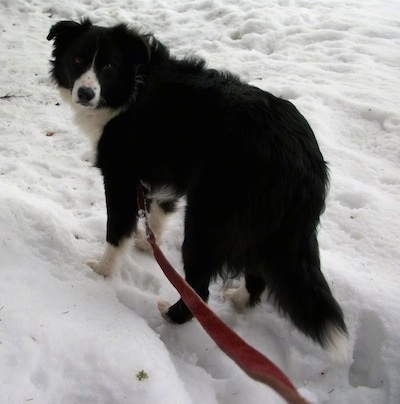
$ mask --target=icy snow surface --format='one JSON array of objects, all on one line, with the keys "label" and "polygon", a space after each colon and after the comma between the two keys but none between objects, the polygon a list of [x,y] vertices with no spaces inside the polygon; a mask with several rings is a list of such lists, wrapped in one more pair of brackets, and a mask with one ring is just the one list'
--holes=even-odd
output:
[{"label": "icy snow surface", "polygon": [[[62,102],[48,75],[51,44],[45,40],[51,25],[62,19],[92,18],[95,23],[109,26],[121,21],[154,33],[180,56],[195,54],[206,58],[211,67],[230,69],[250,83],[292,101],[311,122],[331,171],[331,188],[319,235],[324,273],[344,311],[350,334],[351,361],[346,364],[334,363],[329,356],[293,328],[266,300],[257,308],[238,314],[222,297],[222,282],[212,285],[210,305],[220,317],[248,341],[282,368],[311,403],[400,404],[400,6],[398,0],[214,0],[48,1],[0,0],[0,403],[45,403],[234,404],[279,403],[283,401],[269,388],[248,378],[233,362],[220,352],[195,320],[181,326],[167,325],[158,312],[157,299],[175,300],[178,296],[150,255],[133,251],[125,258],[120,273],[107,280],[95,274],[83,261],[101,256],[104,245],[106,217],[101,175],[90,163],[90,142],[71,124],[71,112]],[[182,216],[178,213],[170,222],[162,247],[173,264],[181,270]]]}]

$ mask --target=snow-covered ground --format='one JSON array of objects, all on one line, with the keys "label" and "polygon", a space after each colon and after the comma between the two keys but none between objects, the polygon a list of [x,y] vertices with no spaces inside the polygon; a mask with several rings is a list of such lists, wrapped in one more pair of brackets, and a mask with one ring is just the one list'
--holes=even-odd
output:
[{"label": "snow-covered ground", "polygon": [[[51,44],[45,40],[51,25],[62,19],[77,19],[86,16],[103,25],[125,22],[154,33],[179,55],[196,54],[208,59],[210,66],[230,69],[249,82],[293,102],[311,122],[331,171],[331,189],[319,233],[323,270],[345,314],[350,334],[351,361],[347,364],[333,363],[325,352],[301,335],[265,301],[257,308],[238,314],[222,297],[222,282],[213,284],[210,305],[220,317],[250,343],[268,356],[288,374],[303,395],[315,403],[396,404],[400,402],[400,8],[398,0],[198,0],[54,1],[0,0],[0,387],[0,403],[45,403],[232,404],[281,403],[281,399],[269,388],[250,379],[217,348],[195,320],[180,327],[165,323],[157,310],[157,299],[176,300],[177,294],[150,256],[133,250],[124,260],[120,273],[105,281],[84,264],[85,259],[99,257],[103,250],[106,218],[102,182],[99,172],[90,163],[90,143],[71,123],[71,112],[61,102],[48,74]],[[182,217],[178,213],[171,221],[162,247],[176,268],[181,268],[179,248],[182,238]]]}]

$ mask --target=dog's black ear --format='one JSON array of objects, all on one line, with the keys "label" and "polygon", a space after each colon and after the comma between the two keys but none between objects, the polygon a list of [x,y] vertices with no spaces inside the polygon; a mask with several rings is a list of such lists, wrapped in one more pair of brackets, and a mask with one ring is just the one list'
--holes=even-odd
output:
[{"label": "dog's black ear", "polygon": [[90,28],[92,25],[91,20],[86,19],[79,23],[72,21],[61,21],[52,26],[46,40],[55,40],[55,46],[57,47],[70,44],[72,42]]},{"label": "dog's black ear", "polygon": [[135,64],[139,65],[146,65],[150,60],[150,48],[144,36],[138,33],[136,30],[129,29],[126,25],[122,24],[114,27],[113,29],[114,35],[118,38],[118,42],[124,45],[127,49],[129,53],[134,60]]}]

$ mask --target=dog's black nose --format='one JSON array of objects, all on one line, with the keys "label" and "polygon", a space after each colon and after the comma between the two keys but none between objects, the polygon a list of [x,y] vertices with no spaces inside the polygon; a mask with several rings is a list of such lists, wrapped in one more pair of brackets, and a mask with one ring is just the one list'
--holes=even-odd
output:
[{"label": "dog's black nose", "polygon": [[95,93],[93,89],[89,87],[81,87],[78,89],[78,93],[77,93],[79,101],[83,103],[87,103],[92,100],[95,96]]}]

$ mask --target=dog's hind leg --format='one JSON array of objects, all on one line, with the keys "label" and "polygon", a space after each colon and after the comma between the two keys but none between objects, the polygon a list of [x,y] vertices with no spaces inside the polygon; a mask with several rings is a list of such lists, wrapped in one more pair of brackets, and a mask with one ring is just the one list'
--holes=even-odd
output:
[{"label": "dog's hind leg", "polygon": [[[185,278],[187,282],[206,303],[208,301],[209,293],[209,283],[218,271],[222,264],[213,254],[210,250],[207,250],[206,246],[197,242],[195,248],[192,244],[192,240],[186,235],[182,248],[182,253],[185,271]],[[158,305],[161,312],[166,319],[175,323],[181,324],[191,319],[193,315],[181,298],[175,304],[170,307],[164,302]]]},{"label": "dog's hind leg", "polygon": [[[201,200],[201,198],[208,198],[203,195],[199,195],[195,199],[194,203],[190,203],[194,200],[188,197],[185,219],[185,235],[182,247],[182,256],[184,267],[186,280],[189,284],[205,302],[209,299],[209,283],[220,271],[224,262],[224,255],[222,250],[224,243],[223,237],[221,237],[217,230],[209,225],[215,221],[213,207],[206,202]],[[181,298],[180,300],[170,307],[166,304],[159,305],[160,311],[166,319],[176,323],[183,323],[194,317]]]}]

